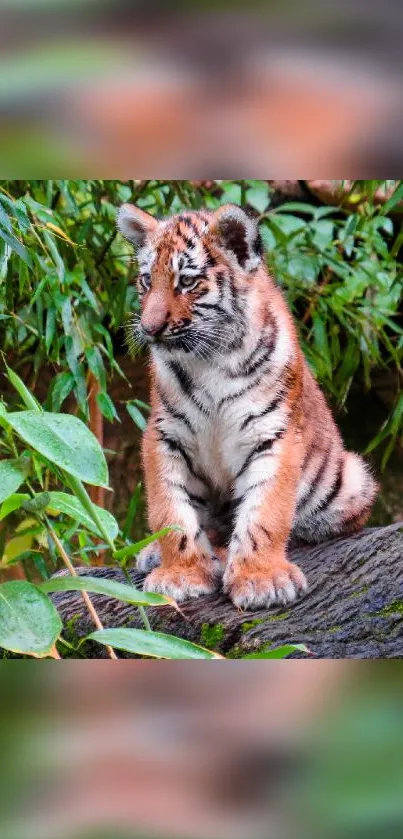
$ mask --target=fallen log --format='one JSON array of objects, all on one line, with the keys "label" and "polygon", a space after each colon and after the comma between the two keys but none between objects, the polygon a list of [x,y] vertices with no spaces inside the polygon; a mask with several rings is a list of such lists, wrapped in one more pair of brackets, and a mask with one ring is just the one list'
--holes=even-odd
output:
[{"label": "fallen log", "polygon": [[[148,610],[152,629],[174,634],[216,650],[231,658],[239,658],[254,652],[272,649],[287,643],[304,643],[318,658],[403,658],[403,522],[382,528],[369,528],[351,537],[291,551],[290,556],[306,573],[310,587],[306,595],[293,605],[254,612],[239,612],[222,593],[183,604],[183,616],[168,607]],[[79,593],[58,593],[52,597],[63,619],[66,638],[72,642],[94,630]],[[138,611],[131,606],[99,595],[90,595],[105,627],[142,627]],[[118,579],[125,582],[120,569],[110,566],[101,568],[79,568],[79,573]],[[105,657],[104,649],[88,641],[85,651],[86,657]],[[144,576],[132,569],[129,573],[135,586],[140,587]]]}]

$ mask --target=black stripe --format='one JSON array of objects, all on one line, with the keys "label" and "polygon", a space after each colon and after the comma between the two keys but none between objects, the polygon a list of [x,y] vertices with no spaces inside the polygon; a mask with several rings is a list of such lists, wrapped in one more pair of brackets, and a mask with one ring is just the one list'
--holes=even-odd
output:
[{"label": "black stripe", "polygon": [[171,452],[176,452],[181,455],[187,466],[190,473],[194,477],[201,480],[200,476],[196,473],[192,465],[189,455],[183,447],[178,441],[178,440],[172,437],[161,430],[159,430],[159,436],[162,441],[166,444]]},{"label": "black stripe", "polygon": [[315,515],[326,510],[331,504],[335,499],[339,493],[342,485],[343,479],[343,462],[340,462],[337,473],[332,485],[326,494],[317,507],[313,509],[312,514]]},{"label": "black stripe", "polygon": [[181,388],[185,395],[191,397],[193,392],[194,387],[194,383],[192,379],[179,363],[175,361],[171,361],[169,365],[172,372],[178,381]]},{"label": "black stripe", "polygon": [[260,443],[252,449],[241,468],[236,475],[235,478],[238,479],[243,473],[253,460],[257,459],[261,456],[264,455],[272,449],[274,443],[284,432],[279,432],[275,437]]},{"label": "black stripe", "polygon": [[187,495],[190,501],[195,504],[206,507],[208,505],[207,504],[206,500],[202,497],[186,490]]},{"label": "black stripe", "polygon": [[327,467],[329,463],[331,450],[329,448],[325,453],[322,461],[316,474],[312,479],[309,491],[299,502],[297,506],[297,510],[298,512],[302,510],[312,498],[318,488],[318,486],[323,477]]},{"label": "black stripe", "polygon": [[222,398],[219,402],[217,406],[218,411],[223,405],[231,402],[242,396],[258,384],[259,383],[254,379],[246,385],[235,393]]},{"label": "black stripe", "polygon": [[239,430],[244,430],[249,424],[255,420],[259,419],[277,409],[282,402],[283,394],[281,393],[276,399],[260,412],[256,414],[249,414],[245,419],[241,425]]},{"label": "black stripe", "polygon": [[195,430],[187,416],[183,413],[174,408],[168,401],[165,396],[162,392],[160,387],[157,386],[158,393],[164,408],[172,417],[179,421],[183,422],[193,434],[195,434]]},{"label": "black stripe", "polygon": [[210,249],[208,247],[205,243],[203,243],[206,259],[205,257],[204,268],[206,269],[210,269],[216,266],[216,260],[211,253]]},{"label": "black stripe", "polygon": [[190,228],[193,233],[199,238],[201,235],[200,231],[192,217],[188,215],[184,215],[182,214],[179,216],[179,220]]},{"label": "black stripe", "polygon": [[223,315],[227,320],[230,317],[227,311],[217,303],[212,304],[204,303],[198,303],[197,301],[193,308],[196,313],[199,309],[206,310],[212,310]]},{"label": "black stripe", "polygon": [[252,544],[252,547],[254,551],[256,551],[258,547],[256,540],[251,532],[248,527],[247,532],[247,534]]},{"label": "black stripe", "polygon": [[253,490],[265,485],[268,481],[265,479],[255,482],[256,483],[250,485],[245,491],[243,495],[237,502],[242,503],[247,495]]},{"label": "black stripe", "polygon": [[194,394],[194,390],[195,384],[193,380],[177,361],[169,361],[169,367],[176,378],[180,386],[182,391],[192,402],[198,409],[201,412],[205,414],[209,414],[209,409],[204,406],[197,398]]},{"label": "black stripe", "polygon": [[242,366],[241,370],[231,374],[231,378],[233,378],[252,375],[259,370],[265,364],[269,361],[271,357],[273,352],[274,344],[271,344],[261,350],[261,355],[256,358],[253,363],[246,361]]},{"label": "black stripe", "polygon": [[260,524],[258,525],[261,531],[264,532],[268,539],[271,541],[272,537],[271,533],[268,531],[266,527]]},{"label": "black stripe", "polygon": [[187,544],[187,536],[184,534],[181,538],[179,544],[179,551],[183,552],[186,548]]},{"label": "black stripe", "polygon": [[305,454],[304,459],[302,463],[302,473],[304,473],[305,469],[308,465],[313,455],[317,450],[317,445],[315,440],[312,440]]}]

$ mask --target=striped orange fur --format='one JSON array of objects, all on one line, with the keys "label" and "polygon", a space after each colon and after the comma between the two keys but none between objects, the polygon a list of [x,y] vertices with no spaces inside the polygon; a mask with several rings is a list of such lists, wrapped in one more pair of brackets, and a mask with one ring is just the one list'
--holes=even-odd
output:
[{"label": "striped orange fur", "polygon": [[303,572],[286,558],[290,534],[310,543],[354,532],[367,521],[377,488],[369,469],[358,455],[346,451],[322,392],[315,381],[301,351],[294,322],[282,294],[264,266],[257,225],[239,206],[227,205],[214,212],[189,212],[159,221],[133,205],[122,206],[117,222],[124,235],[136,246],[139,269],[138,287],[141,300],[141,319],[132,327],[137,339],[151,345],[151,415],[143,440],[143,457],[150,526],[154,531],[176,522],[183,529],[148,547],[139,558],[139,568],[148,572],[144,589],[168,594],[178,601],[210,593],[221,584],[238,608],[252,609],[293,601],[307,586]]}]

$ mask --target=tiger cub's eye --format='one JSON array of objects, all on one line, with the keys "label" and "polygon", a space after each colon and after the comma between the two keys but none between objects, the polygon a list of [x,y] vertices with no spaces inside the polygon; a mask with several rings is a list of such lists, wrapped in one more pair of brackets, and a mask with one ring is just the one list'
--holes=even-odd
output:
[{"label": "tiger cub's eye", "polygon": [[140,286],[141,284],[142,289],[146,291],[150,289],[151,283],[151,279],[149,274],[141,274],[139,278]]},{"label": "tiger cub's eye", "polygon": [[196,287],[200,280],[200,278],[198,277],[193,277],[181,275],[179,283],[180,288],[186,289],[187,290],[191,290]]}]

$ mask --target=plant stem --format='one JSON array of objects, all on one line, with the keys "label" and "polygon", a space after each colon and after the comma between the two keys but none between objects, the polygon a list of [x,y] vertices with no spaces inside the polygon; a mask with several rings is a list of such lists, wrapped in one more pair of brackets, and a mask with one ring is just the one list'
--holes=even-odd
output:
[{"label": "plant stem", "polygon": [[[137,606],[142,620],[145,627],[148,631],[152,631],[152,630],[145,608],[141,606]],[[129,585],[134,586],[132,581],[129,573],[124,563],[123,562],[120,566],[125,578]]]},{"label": "plant stem", "polygon": [[[79,576],[69,558],[61,542],[46,516],[45,518],[46,525],[64,563],[72,576]],[[84,601],[94,623],[98,630],[103,630],[104,628],[101,622],[94,606],[87,592],[82,591],[81,595]],[[110,646],[107,646],[108,655],[112,660],[117,660],[117,657],[113,650]]]}]

